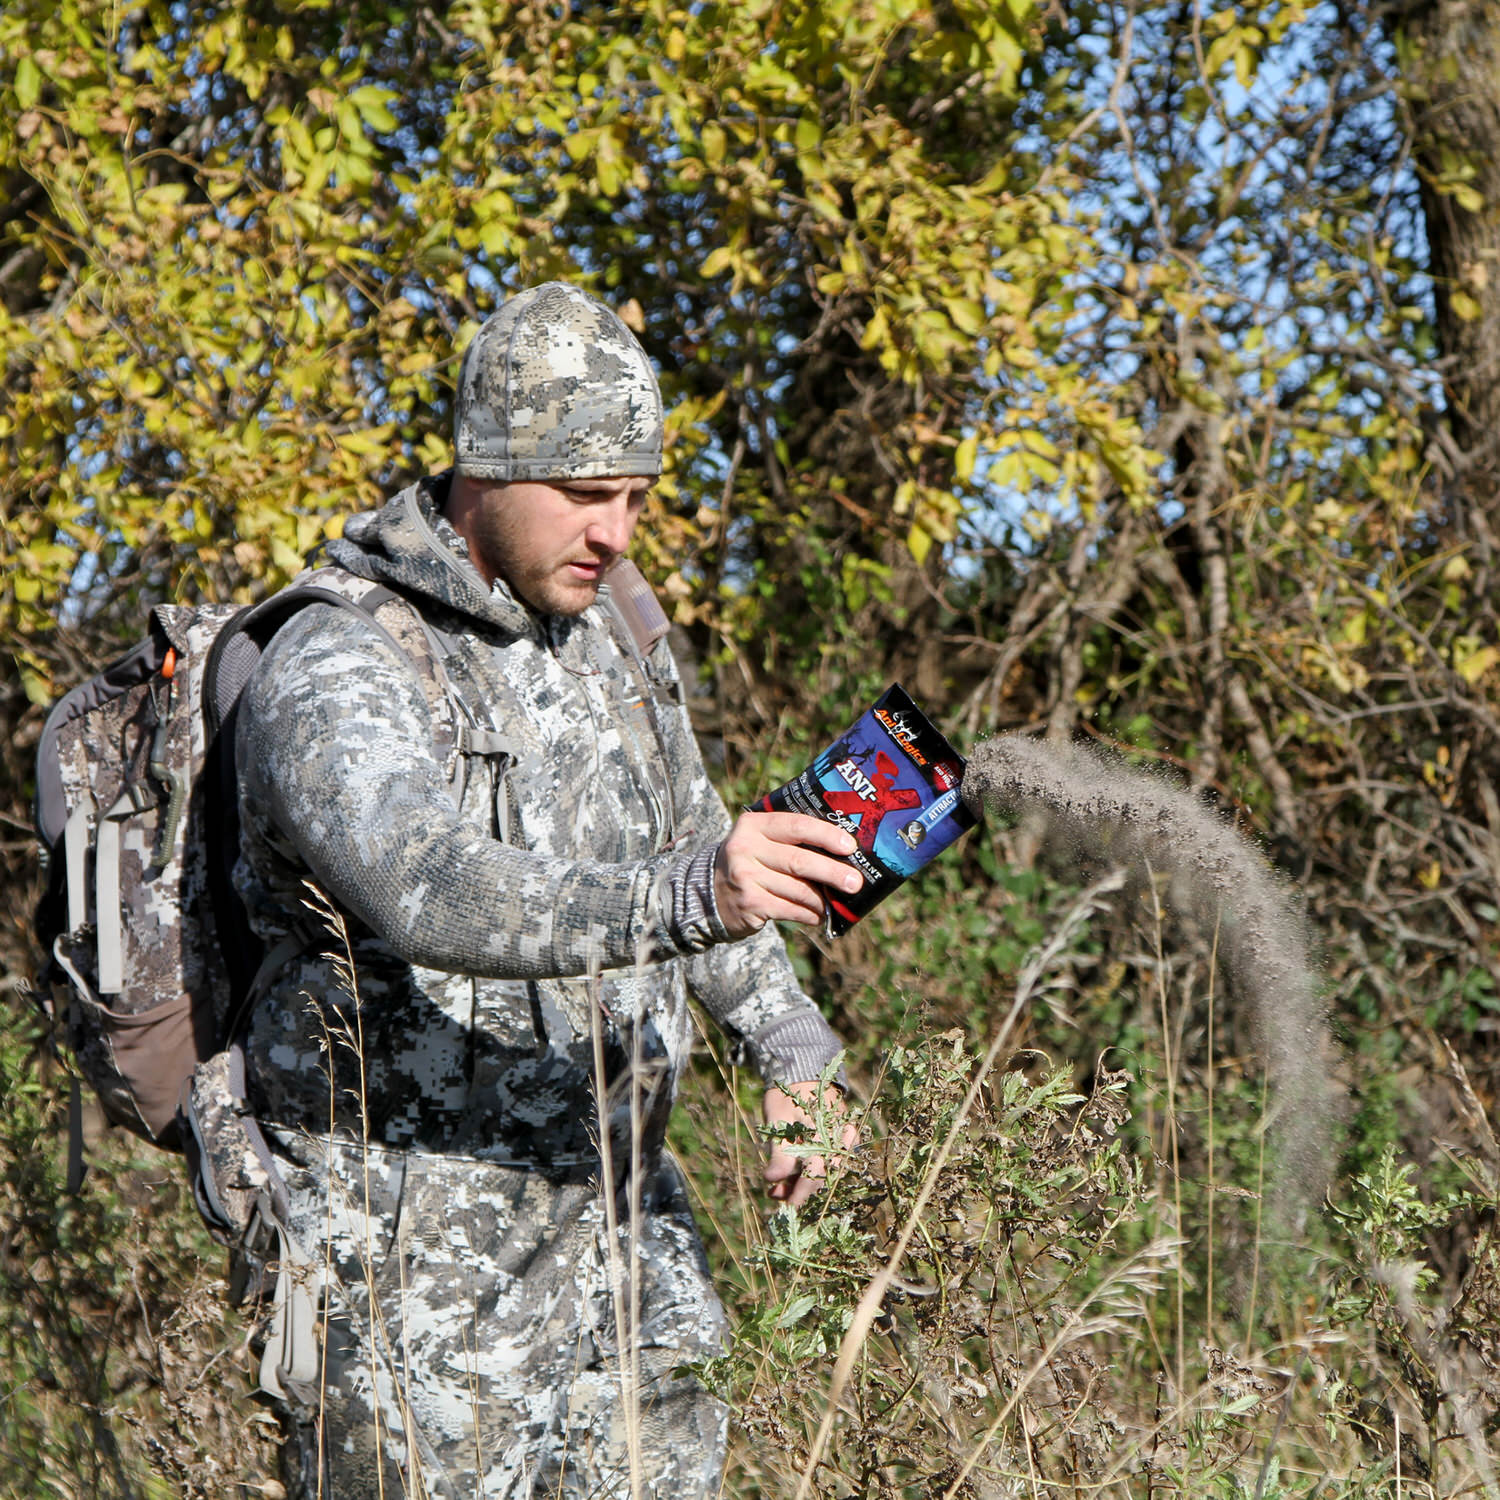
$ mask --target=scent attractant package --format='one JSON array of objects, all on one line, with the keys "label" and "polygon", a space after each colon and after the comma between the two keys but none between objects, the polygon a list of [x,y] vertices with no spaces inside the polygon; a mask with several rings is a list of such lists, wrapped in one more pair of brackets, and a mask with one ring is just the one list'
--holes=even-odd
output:
[{"label": "scent attractant package", "polygon": [[853,895],[824,891],[827,933],[835,937],[846,931],[894,889],[954,841],[976,821],[958,792],[966,763],[897,684],[797,777],[753,803],[755,810],[801,812],[836,824],[855,835],[858,848],[845,859],[861,873],[866,883]]}]

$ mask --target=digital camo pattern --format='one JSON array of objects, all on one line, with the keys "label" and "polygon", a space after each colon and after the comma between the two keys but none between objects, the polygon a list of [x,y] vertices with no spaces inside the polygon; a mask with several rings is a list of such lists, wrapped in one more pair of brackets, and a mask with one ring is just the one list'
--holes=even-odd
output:
[{"label": "digital camo pattern", "polygon": [[[641,1221],[634,1236],[618,1231],[614,1256],[597,1186],[457,1158],[366,1148],[340,1140],[315,1165],[287,1172],[294,1204],[291,1231],[305,1242],[323,1241],[345,1298],[327,1325],[322,1427],[303,1419],[287,1455],[292,1492],[334,1500],[364,1500],[379,1493],[441,1497],[629,1496],[627,1422],[641,1432],[643,1494],[687,1499],[718,1494],[725,1442],[725,1408],[694,1381],[673,1375],[677,1365],[722,1353],[726,1329],[676,1170],[664,1163],[646,1184]],[[636,1333],[636,1398],[624,1396],[617,1304]],[[638,1311],[630,1313],[629,1272],[632,1243],[640,1279]]]},{"label": "digital camo pattern", "polygon": [[[793,1082],[816,1077],[839,1044],[798,986],[774,930],[730,945],[712,912],[682,894],[711,880],[712,854],[729,821],[702,768],[664,645],[641,671],[605,607],[569,620],[538,620],[500,585],[486,590],[434,505],[442,480],[415,485],[375,515],[354,519],[329,553],[339,566],[422,598],[424,615],[454,643],[443,669],[464,700],[515,748],[513,765],[471,768],[456,806],[442,727],[453,706],[354,612],[308,605],[278,633],[246,691],[239,725],[242,855],[237,877],[254,925],[270,941],[314,925],[303,884],[309,874],[340,910],[344,934],[319,933],[276,978],[254,1012],[246,1043],[251,1101],[278,1153],[303,1247],[316,1256],[332,1197],[366,1260],[335,1244],[333,1325],[346,1324],[352,1354],[330,1339],[334,1391],[324,1449],[354,1495],[375,1461],[374,1412],[390,1409],[396,1465],[405,1444],[424,1473],[447,1473],[447,1434],[471,1419],[475,1350],[512,1349],[479,1421],[504,1462],[484,1460],[484,1494],[544,1493],[557,1479],[557,1443],[589,1412],[594,1436],[571,1432],[569,1453],[608,1452],[620,1422],[606,1321],[593,1056],[597,1021],[614,1162],[630,1159],[632,1099],[647,1173],[663,1171],[659,1148],[690,1041],[689,987],[770,1076]],[[674,1313],[642,1326],[643,1357],[662,1381],[680,1357],[648,1351],[709,1347],[722,1323],[688,1219],[649,1206],[635,1244]],[[667,1383],[655,1395],[662,1436],[650,1455],[665,1494],[698,1492],[675,1467],[720,1417],[696,1386]],[[330,1121],[382,1163],[367,1181],[327,1145]],[[375,616],[409,649],[410,610],[394,600]],[[510,1256],[532,1276],[562,1277],[503,1298]],[[517,812],[514,844],[496,839],[498,794]],[[384,1268],[396,1227],[422,1252]],[[550,1306],[560,1320],[534,1350],[529,1322]],[[375,1314],[368,1305],[366,1265],[377,1268]],[[336,954],[347,938],[353,983]],[[476,1493],[460,1470],[452,1494]]]},{"label": "digital camo pattern", "polygon": [[249,1134],[244,1103],[231,1077],[232,1060],[230,1051],[220,1051],[196,1067],[187,1102],[193,1136],[204,1154],[203,1173],[214,1195],[210,1225],[227,1244],[240,1245],[250,1229],[257,1205],[268,1212],[279,1197],[279,1187]]},{"label": "digital camo pattern", "polygon": [[[234,606],[158,607],[153,612],[153,642],[141,655],[152,675],[121,692],[87,691],[88,712],[68,715],[57,735],[57,763],[66,809],[89,808],[88,848],[96,853],[84,866],[84,922],[58,945],[82,985],[59,987],[58,1003],[72,1008],[69,1044],[112,1119],[153,1140],[170,1130],[180,1091],[198,1058],[210,1052],[228,1003],[228,983],[218,953],[210,901],[202,800],[185,796],[203,764],[206,746],[201,696],[205,658],[220,629],[237,611]],[[119,988],[102,993],[99,941],[113,931],[119,940]],[[97,853],[105,822],[118,838],[117,899],[110,900],[114,882],[100,880],[107,857]],[[175,815],[169,815],[171,797],[149,766],[157,754],[179,776],[184,793]],[[158,670],[169,646],[177,655],[170,682]],[[100,893],[113,911],[100,910]]]},{"label": "digital camo pattern", "polygon": [[663,411],[656,377],[639,342],[614,312],[577,288],[550,282],[512,297],[485,322],[464,353],[455,400],[455,464],[458,473],[495,481],[658,475],[661,469]]}]

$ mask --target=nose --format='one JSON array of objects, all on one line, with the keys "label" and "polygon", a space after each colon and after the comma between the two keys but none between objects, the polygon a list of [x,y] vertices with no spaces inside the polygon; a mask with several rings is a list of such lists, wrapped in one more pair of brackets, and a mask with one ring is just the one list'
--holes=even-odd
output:
[{"label": "nose", "polygon": [[590,545],[618,556],[627,550],[635,525],[639,517],[639,509],[631,504],[629,496],[621,495],[602,502],[592,514],[586,537]]}]

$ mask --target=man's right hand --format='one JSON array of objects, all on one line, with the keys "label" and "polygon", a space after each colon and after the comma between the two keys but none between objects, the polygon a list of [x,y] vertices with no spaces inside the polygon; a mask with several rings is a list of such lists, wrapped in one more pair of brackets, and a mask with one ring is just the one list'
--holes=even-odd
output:
[{"label": "man's right hand", "polygon": [[748,936],[774,920],[788,920],[816,926],[824,916],[822,886],[851,894],[861,889],[863,878],[850,866],[829,856],[851,854],[857,846],[853,835],[829,822],[797,813],[752,811],[742,814],[718,850],[715,862],[715,896],[720,918],[733,939]]}]

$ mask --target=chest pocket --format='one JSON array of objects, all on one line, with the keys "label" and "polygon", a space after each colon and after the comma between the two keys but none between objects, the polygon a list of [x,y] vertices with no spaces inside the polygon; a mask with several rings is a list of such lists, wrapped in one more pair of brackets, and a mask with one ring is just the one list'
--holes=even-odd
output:
[{"label": "chest pocket", "polygon": [[[490,834],[508,844],[520,843],[520,829],[510,774],[524,750],[523,742],[516,735],[494,728],[492,715],[481,714],[479,705],[487,700],[472,679],[458,635],[419,615],[417,620],[431,652],[432,669],[444,699],[444,714],[451,745],[450,792],[456,808],[462,808],[466,794],[477,775],[485,778],[490,809]],[[519,723],[520,702],[505,705],[514,711],[508,717]],[[503,672],[496,677],[504,682]]]}]

